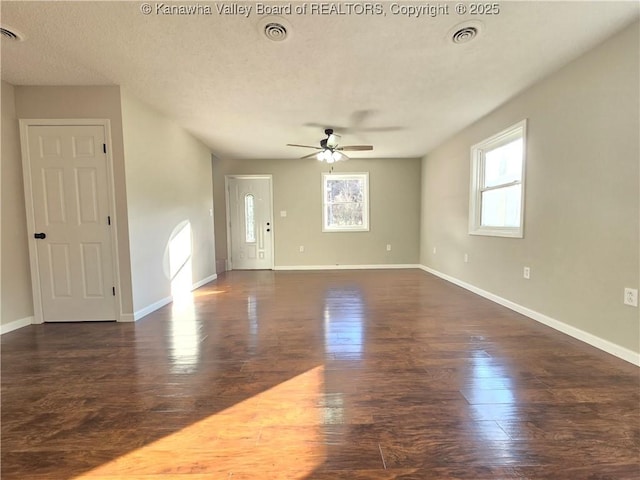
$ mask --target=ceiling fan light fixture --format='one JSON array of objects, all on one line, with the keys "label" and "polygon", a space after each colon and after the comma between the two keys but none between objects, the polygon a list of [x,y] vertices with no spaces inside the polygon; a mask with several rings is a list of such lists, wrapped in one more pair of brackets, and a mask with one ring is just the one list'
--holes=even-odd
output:
[{"label": "ceiling fan light fixture", "polygon": [[328,149],[324,149],[316,154],[317,161],[323,161],[329,163],[333,163],[339,161],[343,159],[343,155],[339,152],[334,150]]}]

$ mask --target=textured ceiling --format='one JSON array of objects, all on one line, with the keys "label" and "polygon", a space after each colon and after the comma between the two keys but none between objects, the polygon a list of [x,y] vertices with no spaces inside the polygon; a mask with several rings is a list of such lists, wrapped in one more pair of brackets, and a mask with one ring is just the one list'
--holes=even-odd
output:
[{"label": "textured ceiling", "polygon": [[[448,8],[450,13],[416,18],[394,13],[391,2],[381,2],[382,15],[350,14],[343,3],[325,4],[344,14],[309,13],[322,7],[319,2],[306,2],[307,14],[284,15],[292,35],[284,42],[270,42],[260,32],[262,17],[255,2],[150,2],[152,14],[141,14],[142,2],[46,1],[0,1],[1,23],[26,35],[23,42],[2,41],[2,79],[16,85],[119,85],[167,115],[206,143],[216,155],[237,158],[296,158],[310,151],[284,146],[288,143],[318,144],[324,127],[335,127],[344,144],[374,143],[374,152],[354,152],[353,157],[420,157],[456,132],[490,112],[505,101],[638,18],[639,6],[637,1],[501,2],[499,15],[457,15],[454,2],[430,3]],[[455,26],[470,19],[482,22],[481,34],[472,42],[458,46],[450,41],[450,32]],[[190,5],[200,10],[196,15],[163,15],[162,5]],[[249,16],[218,13],[219,6],[252,6]],[[261,5],[290,5],[301,8],[302,2],[265,2]],[[406,2],[400,5],[424,6],[424,2]]]}]

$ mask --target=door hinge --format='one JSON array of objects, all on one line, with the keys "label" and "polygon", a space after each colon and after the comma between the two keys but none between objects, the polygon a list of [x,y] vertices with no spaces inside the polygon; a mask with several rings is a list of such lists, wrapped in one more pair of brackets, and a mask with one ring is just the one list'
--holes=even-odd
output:
[{"label": "door hinge", "polygon": [[107,222],[110,227],[111,224],[111,220],[110,216],[107,216]]},{"label": "door hinge", "polygon": [[115,286],[112,287],[112,293],[114,297],[116,295]]},{"label": "door hinge", "polygon": [[106,144],[103,144],[103,153],[107,154],[105,153],[107,153]]}]

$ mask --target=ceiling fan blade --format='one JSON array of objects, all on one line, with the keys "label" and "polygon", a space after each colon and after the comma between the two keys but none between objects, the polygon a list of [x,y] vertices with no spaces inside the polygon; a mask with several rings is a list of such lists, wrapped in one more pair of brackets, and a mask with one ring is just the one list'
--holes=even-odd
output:
[{"label": "ceiling fan blade", "polygon": [[344,151],[364,151],[373,150],[373,146],[371,145],[347,145],[349,146],[345,146],[337,148],[337,150]]},{"label": "ceiling fan blade", "polygon": [[359,131],[364,132],[387,132],[400,131],[405,129],[405,127],[397,126],[390,126],[386,127],[371,127],[359,129]]},{"label": "ceiling fan blade", "polygon": [[307,148],[312,148],[317,150],[321,150],[321,148],[316,146],[303,145],[297,144],[286,144],[286,146],[298,147]]},{"label": "ceiling fan blade", "polygon": [[315,153],[312,153],[308,155],[304,156],[300,158],[301,160],[304,159],[315,157],[319,154],[317,152],[313,152]]},{"label": "ceiling fan blade", "polygon": [[354,130],[359,130],[364,123],[366,119],[376,112],[373,110],[356,110],[351,114],[350,119],[350,128]]}]

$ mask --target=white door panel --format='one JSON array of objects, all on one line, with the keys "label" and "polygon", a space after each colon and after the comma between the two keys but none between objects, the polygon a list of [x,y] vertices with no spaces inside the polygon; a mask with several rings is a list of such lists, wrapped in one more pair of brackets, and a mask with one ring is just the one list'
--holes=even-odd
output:
[{"label": "white door panel", "polygon": [[43,317],[44,321],[115,320],[114,277],[110,232],[107,157],[103,150],[105,140],[104,127],[96,125],[70,126],[31,126],[27,130],[28,152],[35,233],[44,233],[46,238],[34,239]]},{"label": "white door panel", "polygon": [[233,269],[273,269],[273,227],[271,207],[271,177],[228,177],[228,194],[230,222],[231,264]]}]

